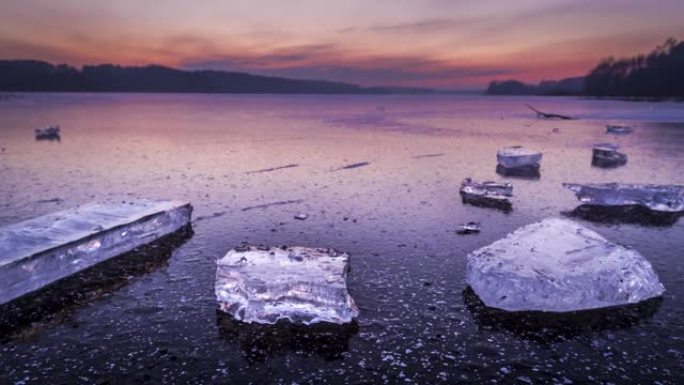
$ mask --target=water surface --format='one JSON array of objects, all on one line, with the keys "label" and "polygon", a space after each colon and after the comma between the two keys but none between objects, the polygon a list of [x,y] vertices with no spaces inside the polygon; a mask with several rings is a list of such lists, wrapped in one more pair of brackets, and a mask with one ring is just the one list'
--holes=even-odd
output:
[{"label": "water surface", "polygon": [[[526,224],[576,208],[575,196],[561,187],[562,182],[626,182],[684,184],[684,106],[676,103],[640,103],[562,98],[450,96],[265,96],[116,94],[22,94],[0,102],[0,226],[92,201],[120,201],[135,198],[188,199],[194,206],[192,234],[157,260],[123,274],[116,284],[88,289],[87,300],[41,316],[41,320],[13,331],[0,345],[0,383],[118,383],[122,382],[255,383],[481,383],[682,383],[684,370],[684,220],[661,224],[634,218],[615,221],[577,220],[615,242],[634,247],[650,260],[667,290],[662,300],[634,311],[578,319],[556,328],[555,320],[509,320],[487,315],[467,291],[464,276],[466,254]],[[213,290],[216,259],[240,243],[331,247],[353,254],[348,286],[361,311],[357,326],[340,330],[263,329],[237,326],[217,313]],[[512,213],[462,204],[457,188],[465,177],[511,182],[515,186]],[[503,177],[495,172],[497,148],[519,144],[545,152],[539,178]],[[591,144],[615,142],[630,156],[626,166],[608,170],[591,166]],[[33,128],[60,123],[63,134],[60,142],[34,141]],[[576,116],[578,121],[537,120],[525,103],[546,111]],[[606,136],[604,123],[631,123],[636,131],[628,136]],[[456,236],[454,229],[467,221],[481,221],[484,229],[480,235]],[[292,218],[301,212],[310,215],[305,221]],[[64,295],[56,290],[43,295]]]}]

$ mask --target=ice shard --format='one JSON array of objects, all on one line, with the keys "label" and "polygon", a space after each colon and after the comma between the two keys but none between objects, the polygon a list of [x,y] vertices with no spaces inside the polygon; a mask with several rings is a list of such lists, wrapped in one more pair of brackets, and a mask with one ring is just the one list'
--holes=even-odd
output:
[{"label": "ice shard", "polygon": [[636,250],[610,242],[597,233],[566,219],[548,218],[542,221],[520,228],[502,239],[467,255],[466,281],[486,306],[511,311],[532,311],[565,312],[609,307],[636,303],[662,295],[665,290],[651,264]]},{"label": "ice shard", "polygon": [[675,213],[684,211],[684,186],[672,185],[621,184],[616,183],[583,184],[563,183],[564,187],[574,192],[579,200],[583,203],[591,205],[604,206],[641,206],[656,212]]},{"label": "ice shard", "polygon": [[0,228],[0,305],[85,269],[178,230],[189,223],[192,209],[189,203],[174,201],[135,200],[137,201],[114,203],[91,203]]},{"label": "ice shard", "polygon": [[528,149],[521,146],[512,146],[510,147],[505,147],[497,152],[497,162],[500,167],[507,169],[527,168],[538,169],[542,158],[542,153],[540,152]]},{"label": "ice shard", "polygon": [[481,230],[481,224],[478,222],[472,222],[472,221],[461,225],[457,228],[456,233],[461,235],[474,234],[479,233]]},{"label": "ice shard", "polygon": [[346,279],[349,269],[349,258],[348,254],[329,249],[298,247],[246,247],[230,250],[218,263],[215,286],[215,292],[220,310],[229,314],[239,321],[250,323],[273,324],[283,319],[295,324],[313,324],[321,322],[340,324],[352,322],[358,315],[359,311],[346,287]]},{"label": "ice shard", "polygon": [[480,182],[473,181],[471,178],[467,178],[461,183],[460,193],[463,202],[479,206],[498,208],[507,211],[511,209],[512,205],[508,198],[512,196],[512,185],[508,183],[499,183],[490,181]]}]

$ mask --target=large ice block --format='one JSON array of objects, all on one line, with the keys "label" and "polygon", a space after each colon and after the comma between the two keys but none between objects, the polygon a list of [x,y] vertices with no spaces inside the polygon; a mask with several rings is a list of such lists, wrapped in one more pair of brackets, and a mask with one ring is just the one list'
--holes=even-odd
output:
[{"label": "large ice block", "polygon": [[329,249],[297,247],[266,248],[260,247],[245,247],[231,250],[218,262],[215,289],[219,309],[229,314],[239,321],[272,324],[282,319],[297,324],[312,324],[320,322],[327,322],[341,324],[350,322],[358,316],[358,309],[346,288],[346,277],[349,270],[349,258],[348,254]]},{"label": "large ice block", "polygon": [[91,203],[0,228],[0,305],[92,266],[176,231],[189,223],[192,209],[189,203],[174,201],[137,200],[132,202],[110,203]]},{"label": "large ice block", "polygon": [[621,184],[616,183],[581,184],[563,183],[564,187],[574,192],[579,200],[586,204],[604,206],[642,206],[656,212],[667,212],[674,213],[684,211],[684,186],[672,185]]},{"label": "large ice block", "polygon": [[540,152],[528,149],[521,146],[512,146],[510,147],[505,147],[497,152],[497,159],[498,165],[506,169],[525,168],[539,168],[542,157],[542,153]]},{"label": "large ice block", "polygon": [[538,311],[565,312],[608,307],[635,303],[662,295],[664,288],[649,262],[636,250],[609,242],[596,232],[565,219],[549,218],[521,228],[502,239],[467,255],[466,281],[482,301],[489,307],[512,311]]}]

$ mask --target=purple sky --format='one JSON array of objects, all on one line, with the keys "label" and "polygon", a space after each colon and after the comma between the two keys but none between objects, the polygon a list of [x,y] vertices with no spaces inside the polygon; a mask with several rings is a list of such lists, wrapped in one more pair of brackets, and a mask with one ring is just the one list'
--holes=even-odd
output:
[{"label": "purple sky", "polygon": [[108,62],[131,65],[158,64],[188,69],[220,69],[299,78],[316,78],[351,82],[367,85],[419,86],[445,88],[481,88],[491,80],[514,78],[529,81],[583,75],[605,56],[624,56],[648,51],[669,37],[684,38],[684,1],[680,0],[518,0],[512,1],[470,0],[381,0],[373,1],[253,0],[247,1],[115,0],[3,0],[0,6],[0,59],[36,59],[78,65]]}]

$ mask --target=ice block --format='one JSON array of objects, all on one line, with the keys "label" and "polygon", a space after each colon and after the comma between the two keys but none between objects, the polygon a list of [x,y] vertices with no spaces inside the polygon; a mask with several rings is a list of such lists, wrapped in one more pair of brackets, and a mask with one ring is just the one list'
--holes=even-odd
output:
[{"label": "ice block", "polygon": [[190,203],[174,201],[134,200],[136,201],[113,203],[91,203],[43,216],[0,228],[0,304],[6,303],[23,295],[41,288],[54,282],[176,231],[189,223],[192,210]]}]

